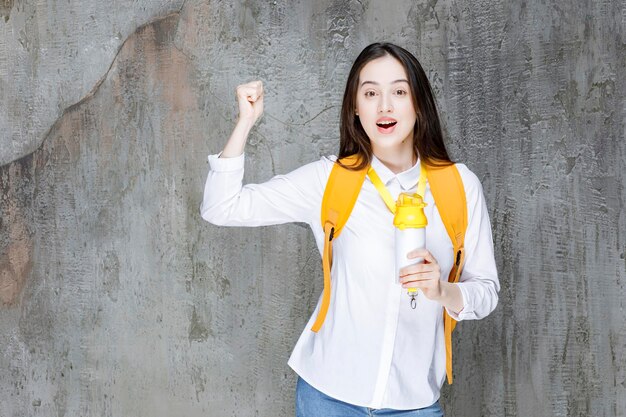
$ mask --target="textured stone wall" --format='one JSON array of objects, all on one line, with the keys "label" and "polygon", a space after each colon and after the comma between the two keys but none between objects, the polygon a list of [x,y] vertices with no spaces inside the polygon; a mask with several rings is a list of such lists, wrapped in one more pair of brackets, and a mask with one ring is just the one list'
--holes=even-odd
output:
[{"label": "textured stone wall", "polygon": [[321,292],[320,257],[309,229],[299,224],[254,228],[220,228],[201,221],[198,211],[207,170],[206,155],[221,150],[233,126],[236,109],[234,89],[240,83],[260,78],[266,86],[265,114],[252,132],[247,148],[246,182],[260,182],[337,151],[339,107],[347,73],[359,50],[375,40],[390,40],[414,52],[430,76],[453,158],[465,163],[481,178],[490,210],[502,287],[498,309],[483,321],[462,322],[455,333],[455,383],[443,389],[442,402],[447,416],[626,416],[626,259],[625,16],[625,2],[454,2],[371,1],[123,2],[33,2],[6,0],[0,2],[0,416],[292,416],[295,375],[285,363]]}]

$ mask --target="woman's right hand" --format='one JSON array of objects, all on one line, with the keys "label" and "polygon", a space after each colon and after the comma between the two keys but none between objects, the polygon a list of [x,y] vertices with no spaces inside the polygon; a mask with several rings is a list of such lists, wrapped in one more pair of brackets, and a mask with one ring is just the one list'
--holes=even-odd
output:
[{"label": "woman's right hand", "polygon": [[259,118],[263,112],[263,86],[261,81],[258,80],[237,86],[236,90],[236,94],[238,102],[239,112],[239,120],[247,122],[252,126]]}]

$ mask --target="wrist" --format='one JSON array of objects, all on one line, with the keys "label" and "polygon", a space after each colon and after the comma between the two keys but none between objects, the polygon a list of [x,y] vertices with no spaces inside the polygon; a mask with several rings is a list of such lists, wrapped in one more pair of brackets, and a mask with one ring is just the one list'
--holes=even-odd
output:
[{"label": "wrist", "polygon": [[456,283],[451,283],[446,281],[442,281],[440,288],[440,295],[436,300],[445,307],[454,312],[458,313],[463,310],[464,306],[463,301],[463,297],[460,289]]},{"label": "wrist", "polygon": [[446,281],[441,281],[440,284],[440,289],[439,294],[436,298],[435,301],[437,301],[443,304],[444,300],[445,300],[449,293],[449,288],[447,287],[451,284]]},{"label": "wrist", "polygon": [[256,121],[255,119],[251,118],[238,118],[236,124],[236,128],[244,130],[246,134],[247,135],[254,125]]}]

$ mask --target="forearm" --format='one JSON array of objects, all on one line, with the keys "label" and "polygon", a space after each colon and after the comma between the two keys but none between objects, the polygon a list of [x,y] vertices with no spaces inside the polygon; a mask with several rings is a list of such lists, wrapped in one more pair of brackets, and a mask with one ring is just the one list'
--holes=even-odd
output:
[{"label": "forearm", "polygon": [[236,157],[242,154],[244,150],[248,135],[254,123],[252,120],[238,119],[235,127],[232,132],[230,137],[220,156],[224,158]]}]

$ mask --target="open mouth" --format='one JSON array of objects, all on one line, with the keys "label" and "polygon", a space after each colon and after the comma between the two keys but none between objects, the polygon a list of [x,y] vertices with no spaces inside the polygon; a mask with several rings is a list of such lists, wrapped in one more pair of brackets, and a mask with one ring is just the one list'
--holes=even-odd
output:
[{"label": "open mouth", "polygon": [[390,122],[384,121],[386,122],[382,122],[376,123],[379,132],[384,133],[391,133],[394,129],[394,128],[397,123],[396,121]]}]

